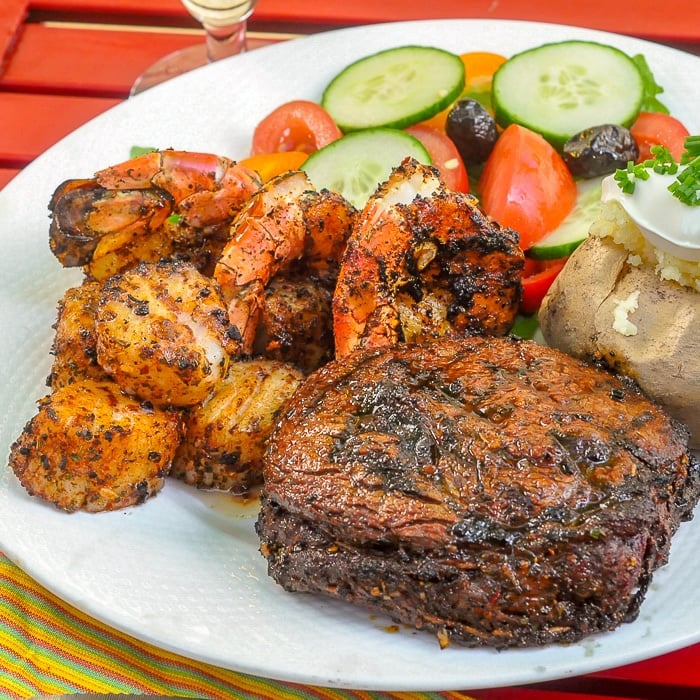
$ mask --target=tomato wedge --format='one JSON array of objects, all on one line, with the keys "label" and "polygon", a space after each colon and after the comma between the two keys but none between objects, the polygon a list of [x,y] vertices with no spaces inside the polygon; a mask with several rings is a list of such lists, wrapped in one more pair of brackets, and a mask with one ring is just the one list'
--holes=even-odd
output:
[{"label": "tomato wedge", "polygon": [[540,262],[528,271],[528,264],[526,264],[525,274],[522,280],[522,296],[520,306],[520,311],[525,314],[533,314],[538,311],[545,296],[556,278],[566,263],[566,259],[552,261]]},{"label": "tomato wedge", "polygon": [[661,145],[669,149],[674,158],[678,160],[685,149],[684,146],[685,138],[690,135],[688,130],[678,119],[667,114],[656,112],[641,112],[630,128],[630,133],[639,146],[639,152],[638,163],[651,157],[650,148],[654,145]]},{"label": "tomato wedge", "polygon": [[313,152],[339,138],[343,135],[333,119],[323,107],[311,101],[303,100],[296,100],[281,105],[260,121],[254,132],[251,152],[252,156],[269,153],[290,151]]},{"label": "tomato wedge", "polygon": [[470,188],[467,170],[461,157],[453,141],[443,133],[424,124],[416,124],[404,130],[422,142],[431,158],[433,165],[438,169],[441,178],[447,188],[453,191],[468,193]]},{"label": "tomato wedge", "polygon": [[512,124],[505,129],[498,139],[485,165],[478,183],[482,207],[487,214],[504,226],[515,229],[520,234],[520,245],[524,251],[538,241],[547,233],[557,227],[570,212],[576,202],[577,190],[573,177],[559,154],[542,136],[520,125]]}]

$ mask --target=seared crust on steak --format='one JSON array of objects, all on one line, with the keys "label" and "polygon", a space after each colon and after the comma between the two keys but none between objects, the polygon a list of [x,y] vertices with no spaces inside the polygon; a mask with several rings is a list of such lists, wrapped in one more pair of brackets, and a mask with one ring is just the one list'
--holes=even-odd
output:
[{"label": "seared crust on steak", "polygon": [[667,561],[672,533],[691,515],[700,490],[698,466],[687,451],[688,432],[642,395],[631,382],[549,348],[511,338],[472,338],[446,339],[376,351],[358,351],[317,371],[297,390],[269,442],[263,469],[265,483],[257,529],[271,576],[287,590],[325,594],[389,614],[396,621],[432,631],[466,645],[502,647],[571,642],[635,618],[654,570]]}]

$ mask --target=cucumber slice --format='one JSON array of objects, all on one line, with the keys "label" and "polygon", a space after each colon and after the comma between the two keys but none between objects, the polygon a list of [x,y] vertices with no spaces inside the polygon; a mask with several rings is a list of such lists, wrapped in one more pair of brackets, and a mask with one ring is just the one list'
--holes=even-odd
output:
[{"label": "cucumber slice", "polygon": [[577,181],[578,195],[577,200],[573,209],[560,225],[527,251],[528,256],[538,260],[554,260],[567,257],[587,238],[591,224],[598,217],[600,210],[601,189],[602,177]]},{"label": "cucumber slice", "polygon": [[393,168],[399,165],[405,157],[410,156],[424,164],[431,165],[431,159],[426,149],[419,140],[401,130],[385,128],[377,128],[350,133],[311,154],[301,167],[317,189],[324,188],[340,193],[357,208],[362,208],[371,194],[375,192],[379,184],[388,178]]},{"label": "cucumber slice", "polygon": [[644,95],[644,80],[632,57],[613,47],[595,42],[572,40],[558,43],[546,44],[514,55],[497,70],[493,78],[492,97],[496,120],[504,127],[515,122],[541,134],[558,149],[573,135],[587,128],[607,123],[629,126],[639,113]]},{"label": "cucumber slice", "polygon": [[326,88],[322,96],[321,104],[329,112],[343,132],[379,127],[403,128],[433,116],[451,104],[461,93],[465,84],[465,71],[463,63],[459,56],[438,48],[418,46],[403,46],[382,51],[368,56],[349,65],[334,78]]}]

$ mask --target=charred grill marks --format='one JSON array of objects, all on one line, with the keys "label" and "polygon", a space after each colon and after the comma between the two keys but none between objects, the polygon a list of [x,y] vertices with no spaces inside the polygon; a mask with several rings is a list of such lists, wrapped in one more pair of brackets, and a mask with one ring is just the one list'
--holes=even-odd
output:
[{"label": "charred grill marks", "polygon": [[265,485],[257,528],[271,576],[289,591],[322,593],[391,615],[394,619],[467,645],[518,646],[574,641],[594,632],[608,630],[635,617],[654,570],[666,561],[672,536],[682,519],[689,517],[699,493],[698,467],[687,454],[687,434],[632,386],[609,373],[537,345],[508,338],[467,337],[460,340],[444,339],[375,351],[358,351],[323,368],[297,391],[271,439],[264,466]]}]

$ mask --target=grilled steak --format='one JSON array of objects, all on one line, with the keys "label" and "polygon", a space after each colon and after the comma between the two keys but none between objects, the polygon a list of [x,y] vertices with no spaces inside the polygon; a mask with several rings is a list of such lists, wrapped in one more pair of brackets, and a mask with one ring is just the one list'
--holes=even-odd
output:
[{"label": "grilled steak", "polygon": [[632,383],[552,349],[514,338],[470,338],[355,352],[318,370],[297,390],[271,439],[264,465],[265,483],[257,529],[270,575],[287,590],[324,594],[388,614],[396,621],[435,632],[443,645],[451,639],[468,646],[487,645],[499,648],[573,641],[635,619],[654,570],[667,561],[671,538],[682,520],[690,518],[699,493],[698,465],[687,451],[688,432],[642,395]]}]

